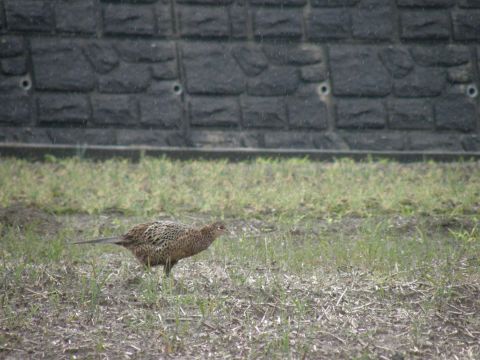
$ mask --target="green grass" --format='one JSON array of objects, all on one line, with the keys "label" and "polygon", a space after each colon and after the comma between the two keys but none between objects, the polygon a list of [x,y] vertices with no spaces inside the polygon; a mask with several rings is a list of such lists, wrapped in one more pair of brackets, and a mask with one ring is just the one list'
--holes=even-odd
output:
[{"label": "green grass", "polygon": [[262,218],[270,215],[276,219],[293,222],[305,218],[345,216],[354,214],[364,216],[375,214],[443,214],[450,215],[473,214],[478,212],[479,183],[480,167],[469,163],[442,166],[434,163],[405,166],[390,162],[356,164],[352,161],[344,160],[328,164],[321,164],[304,160],[261,160],[239,163],[196,161],[185,162],[148,158],[135,165],[127,161],[112,160],[99,163],[72,159],[33,164],[25,161],[9,159],[0,161],[0,204],[6,205],[13,201],[23,200],[57,213],[85,212],[91,214],[99,213],[112,209],[136,215],[154,215],[160,212],[175,215],[187,212],[206,213],[216,216],[238,216]]},{"label": "green grass", "polygon": [[[472,162],[449,164],[424,163],[405,165],[392,162],[354,162],[346,160],[323,164],[306,160],[260,160],[236,163],[220,161],[176,161],[146,158],[139,163],[117,160],[90,162],[77,159],[59,160],[51,158],[44,164],[12,159],[0,160],[0,206],[8,210],[17,203],[27,204],[43,216],[0,213],[0,355],[35,356],[91,358],[106,355],[113,357],[206,357],[209,353],[218,358],[237,356],[245,358],[390,358],[397,353],[409,358],[435,357],[438,353],[473,359],[480,349],[475,339],[480,333],[480,321],[473,314],[480,312],[480,195],[480,164]],[[135,223],[160,217],[173,218],[198,225],[222,217],[233,232],[215,242],[208,251],[180,263],[174,270],[175,282],[163,279],[161,270],[144,271],[128,252],[113,246],[72,246],[72,240],[122,233]],[[45,218],[53,217],[61,224],[45,223]]]}]

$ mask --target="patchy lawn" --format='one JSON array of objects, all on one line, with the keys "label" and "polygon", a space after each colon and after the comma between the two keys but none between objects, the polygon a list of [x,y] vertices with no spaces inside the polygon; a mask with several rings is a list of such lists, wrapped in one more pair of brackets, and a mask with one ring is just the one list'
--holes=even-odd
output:
[{"label": "patchy lawn", "polygon": [[[197,161],[184,162],[147,158],[136,164],[125,161],[90,162],[74,159],[60,160],[53,159],[43,164],[11,159],[0,160],[0,358],[207,358],[350,358],[370,359],[449,358],[476,359],[480,353],[480,215],[480,163],[470,162],[450,164],[423,163],[406,165],[388,162],[350,162],[318,163],[305,160],[259,161],[237,163]],[[198,225],[223,217],[233,232],[216,241],[209,250],[193,258],[183,260],[173,269],[174,281],[163,279],[162,268],[144,271],[129,252],[111,245],[81,246],[70,244],[75,240],[120,233],[139,222],[158,218],[174,219]]]}]

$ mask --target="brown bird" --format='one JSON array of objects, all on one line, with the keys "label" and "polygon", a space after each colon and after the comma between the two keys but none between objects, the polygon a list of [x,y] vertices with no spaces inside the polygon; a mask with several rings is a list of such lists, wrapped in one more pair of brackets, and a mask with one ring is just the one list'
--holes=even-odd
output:
[{"label": "brown bird", "polygon": [[123,235],[113,237],[96,239],[87,241],[77,242],[74,244],[87,244],[108,243],[122,246],[130,250],[143,265],[151,267],[160,265],[164,266],[165,275],[169,277],[172,267],[180,260],[195,255],[208,248],[213,242],[218,237],[226,232],[226,227],[224,223],[219,221],[209,224],[197,229],[193,228],[181,223],[170,221],[155,221],[136,225]]}]

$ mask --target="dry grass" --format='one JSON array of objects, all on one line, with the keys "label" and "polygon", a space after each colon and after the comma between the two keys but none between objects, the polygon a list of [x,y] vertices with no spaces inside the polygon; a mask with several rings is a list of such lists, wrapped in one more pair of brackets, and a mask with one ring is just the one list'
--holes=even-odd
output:
[{"label": "dry grass", "polygon": [[[13,359],[36,358],[287,358],[406,359],[413,358],[476,359],[480,353],[480,255],[479,207],[478,163],[401,165],[392,163],[350,163],[319,164],[306,161],[239,163],[176,162],[148,159],[136,165],[125,162],[94,163],[72,160],[41,164],[12,160],[0,162],[0,198],[4,206],[0,213],[0,357]],[[207,252],[181,262],[174,270],[175,282],[163,280],[161,268],[145,272],[128,252],[112,246],[71,246],[71,240],[122,232],[134,223],[153,218],[174,218],[197,225],[224,216],[233,233],[215,242]]]}]

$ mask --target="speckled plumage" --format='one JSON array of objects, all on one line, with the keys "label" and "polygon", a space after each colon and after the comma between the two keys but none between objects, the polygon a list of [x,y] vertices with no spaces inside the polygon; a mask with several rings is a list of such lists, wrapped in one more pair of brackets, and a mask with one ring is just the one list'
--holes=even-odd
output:
[{"label": "speckled plumage", "polygon": [[208,248],[215,239],[226,231],[225,226],[222,222],[217,222],[210,224],[198,229],[193,228],[181,223],[170,221],[157,221],[147,223],[139,224],[130,229],[126,234],[116,237],[92,240],[80,243],[84,244],[91,243],[110,243],[120,245],[130,250],[141,263],[147,266],[154,266],[163,265],[167,276],[169,275],[172,267],[181,259],[192,256]]}]

